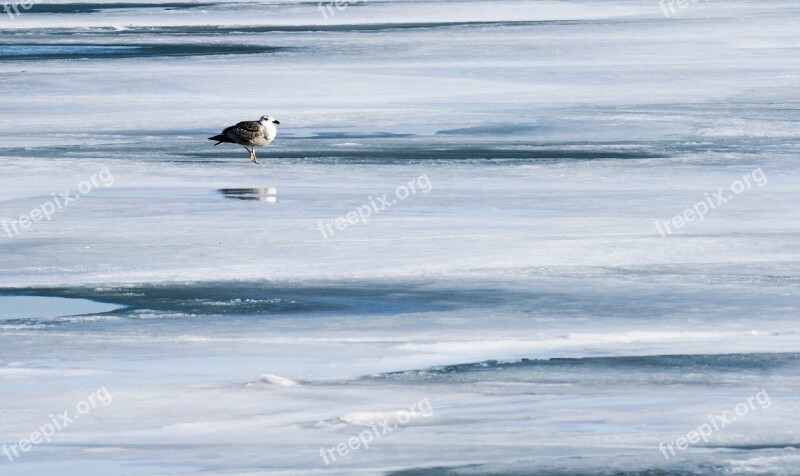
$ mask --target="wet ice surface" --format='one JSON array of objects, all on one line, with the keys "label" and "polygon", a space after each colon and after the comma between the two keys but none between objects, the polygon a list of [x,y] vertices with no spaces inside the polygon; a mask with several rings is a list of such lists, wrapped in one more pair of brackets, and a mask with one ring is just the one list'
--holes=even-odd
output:
[{"label": "wet ice surface", "polygon": [[73,299],[53,297],[31,296],[0,296],[0,320],[29,319],[38,319],[110,312],[121,307],[116,305],[96,302],[84,299]]},{"label": "wet ice surface", "polygon": [[[0,313],[17,313],[0,321],[0,444],[14,445],[103,386],[115,397],[13,462],[0,453],[1,474],[131,475],[138,474],[552,474],[794,474],[798,466],[799,264],[797,101],[792,92],[798,77],[798,8],[793,2],[697,2],[666,20],[655,2],[500,2],[371,2],[351,5],[325,21],[313,3],[48,3],[0,24],[0,86],[15,90],[0,103],[0,224],[16,220],[69,189],[78,199],[18,232],[0,229]],[[268,113],[282,121],[277,141],[259,152],[262,166],[250,164],[244,149],[205,140],[226,125]],[[427,398],[433,415],[417,417],[328,465],[319,454]],[[736,421],[667,461],[658,450],[764,389],[771,404],[756,403]],[[752,186],[667,237],[661,237],[655,226],[747,176]],[[7,307],[9,295],[107,304],[111,307],[44,313]],[[338,229],[335,221],[384,196],[390,206]],[[400,200],[396,189],[413,185],[417,191]],[[78,186],[94,177],[97,185],[82,195]],[[767,180],[762,186],[751,177],[759,166]]]}]

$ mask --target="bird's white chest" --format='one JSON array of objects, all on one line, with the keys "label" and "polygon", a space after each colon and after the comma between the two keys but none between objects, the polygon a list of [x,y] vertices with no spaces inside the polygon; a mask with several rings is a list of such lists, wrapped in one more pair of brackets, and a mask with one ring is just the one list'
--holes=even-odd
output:
[{"label": "bird's white chest", "polygon": [[261,126],[264,133],[258,144],[260,146],[265,146],[271,143],[275,138],[277,134],[277,129],[275,125],[271,123],[263,124],[262,122]]}]

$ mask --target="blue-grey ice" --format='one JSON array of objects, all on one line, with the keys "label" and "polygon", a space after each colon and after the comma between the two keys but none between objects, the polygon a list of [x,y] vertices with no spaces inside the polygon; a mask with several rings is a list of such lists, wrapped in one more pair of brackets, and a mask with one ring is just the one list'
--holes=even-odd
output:
[{"label": "blue-grey ice", "polygon": [[[676,6],[659,0],[573,1],[464,0],[331,2],[275,1],[127,2],[60,0],[34,3],[12,18],[0,9],[0,359],[0,475],[318,474],[791,475],[800,467],[800,325],[800,233],[799,6],[792,0],[713,0]],[[213,147],[207,138],[244,119],[261,117],[266,111],[281,119],[281,132],[253,167],[238,146]],[[45,442],[25,444],[56,415],[76,415],[80,405],[87,413]],[[723,412],[738,419],[706,435],[706,425]],[[114,399],[109,405],[91,405],[87,399],[105,387]]]}]

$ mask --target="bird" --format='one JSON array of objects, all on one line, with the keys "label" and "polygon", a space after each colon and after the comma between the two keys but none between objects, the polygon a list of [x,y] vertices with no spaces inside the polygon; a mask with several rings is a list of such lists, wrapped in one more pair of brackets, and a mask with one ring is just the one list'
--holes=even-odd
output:
[{"label": "bird", "polygon": [[251,163],[260,164],[256,156],[255,147],[260,147],[268,145],[274,140],[277,134],[277,130],[276,126],[281,123],[270,115],[264,115],[257,121],[243,121],[233,126],[225,128],[221,134],[207,138],[217,142],[214,146],[224,143],[233,143],[241,145],[249,152]]}]

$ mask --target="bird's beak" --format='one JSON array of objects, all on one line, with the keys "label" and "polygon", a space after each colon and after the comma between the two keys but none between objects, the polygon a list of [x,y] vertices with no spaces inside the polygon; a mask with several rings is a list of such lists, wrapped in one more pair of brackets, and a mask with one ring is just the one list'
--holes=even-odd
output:
[{"label": "bird's beak", "polygon": [[274,124],[278,124],[279,126],[280,122],[281,121],[276,120],[273,121]]}]

